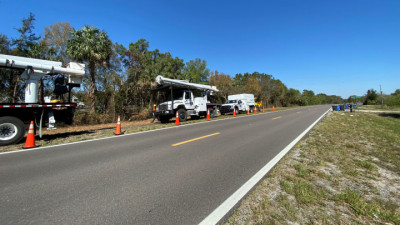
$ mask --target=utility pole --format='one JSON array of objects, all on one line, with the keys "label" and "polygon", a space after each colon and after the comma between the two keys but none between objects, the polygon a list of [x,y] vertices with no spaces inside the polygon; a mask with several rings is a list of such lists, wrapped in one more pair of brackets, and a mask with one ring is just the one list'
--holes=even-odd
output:
[{"label": "utility pole", "polygon": [[380,86],[381,100],[381,105],[383,109],[383,95],[381,87],[381,84]]}]

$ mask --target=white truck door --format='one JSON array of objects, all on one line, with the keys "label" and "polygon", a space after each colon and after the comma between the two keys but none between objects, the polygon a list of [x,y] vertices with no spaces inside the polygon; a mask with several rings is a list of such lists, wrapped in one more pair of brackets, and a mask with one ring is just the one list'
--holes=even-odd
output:
[{"label": "white truck door", "polygon": [[184,102],[186,109],[192,109],[194,108],[193,103],[192,92],[188,91],[185,91],[184,98]]}]

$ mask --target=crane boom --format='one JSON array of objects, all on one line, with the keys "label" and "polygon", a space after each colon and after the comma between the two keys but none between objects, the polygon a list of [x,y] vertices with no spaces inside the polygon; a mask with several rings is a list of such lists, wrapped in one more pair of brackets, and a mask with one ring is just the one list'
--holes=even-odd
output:
[{"label": "crane boom", "polygon": [[38,81],[44,76],[48,74],[62,74],[69,79],[68,80],[67,84],[73,87],[79,86],[81,84],[83,76],[85,73],[85,65],[80,63],[70,62],[66,67],[62,67],[62,62],[38,59],[0,54],[0,67],[3,67],[15,69],[23,69],[24,71],[21,75],[22,78],[26,79],[25,99],[25,103],[36,103],[38,100]]},{"label": "crane boom", "polygon": [[32,67],[33,70],[40,70],[44,73],[61,73],[65,75],[69,75],[81,77],[85,74],[85,68],[84,64],[79,64],[79,66],[76,66],[77,63],[74,63],[67,65],[67,68],[63,67],[61,62],[52,61],[46,60],[35,59],[31,58],[15,56],[0,54],[0,66],[12,68],[26,69],[28,67]]},{"label": "crane boom", "polygon": [[220,91],[216,88],[216,86],[205,85],[201,84],[191,83],[185,80],[181,80],[165,78],[162,76],[160,75],[156,77],[156,82],[160,85],[170,85],[178,87],[184,87],[201,90],[206,90],[216,92]]}]

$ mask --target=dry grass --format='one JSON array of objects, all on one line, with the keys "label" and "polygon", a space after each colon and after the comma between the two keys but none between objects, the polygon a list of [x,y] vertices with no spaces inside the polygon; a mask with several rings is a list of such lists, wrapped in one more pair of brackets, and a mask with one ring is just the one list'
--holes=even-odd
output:
[{"label": "dry grass", "polygon": [[241,204],[241,205],[225,223],[230,224],[400,224],[400,119],[396,117],[386,117],[374,114],[339,112],[329,113],[326,118],[311,131],[308,137],[295,146],[293,150],[284,158]]}]

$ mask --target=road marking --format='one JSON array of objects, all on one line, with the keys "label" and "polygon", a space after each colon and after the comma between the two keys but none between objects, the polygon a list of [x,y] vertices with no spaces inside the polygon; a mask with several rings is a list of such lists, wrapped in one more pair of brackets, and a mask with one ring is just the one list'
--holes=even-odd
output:
[{"label": "road marking", "polygon": [[272,120],[278,119],[282,117],[280,116],[278,117],[272,118]]},{"label": "road marking", "polygon": [[297,114],[301,113],[301,111],[295,113],[297,113]]},{"label": "road marking", "polygon": [[212,133],[214,134],[207,135],[200,137],[196,138],[181,142],[174,144],[172,144],[172,146],[176,146],[191,142],[202,139],[212,136],[218,135],[221,133],[219,132],[215,133]]},{"label": "road marking", "polygon": [[[0,152],[0,155],[12,154],[24,152],[29,152],[48,149],[51,148],[61,147],[66,146],[91,142],[95,142],[95,141],[111,139],[118,138],[123,138],[128,136],[139,135],[147,133],[163,131],[163,130],[176,129],[181,129],[181,127],[192,126],[200,125],[206,123],[219,122],[234,119],[243,119],[248,118],[254,116],[258,116],[267,115],[274,112],[267,112],[265,113],[254,114],[250,115],[237,117],[232,117],[221,119],[214,120],[210,121],[205,121],[196,123],[184,124],[179,126],[175,126],[160,128],[157,129],[138,132],[133,133],[129,133],[122,135],[116,135],[102,138],[98,138],[87,140],[74,142],[55,145],[52,145],[35,148],[26,149],[14,150],[4,152]],[[296,110],[298,108],[295,108],[291,109],[286,109],[279,112]],[[313,106],[309,106],[307,107],[311,107]]]},{"label": "road marking", "polygon": [[230,212],[247,193],[252,190],[255,185],[259,183],[274,166],[286,155],[293,146],[297,143],[332,109],[329,109],[305,130],[279,153],[269,162],[252,177],[245,183],[234,193],[229,197],[202,221],[198,225],[205,225],[216,224],[222,220],[226,216],[228,212]]}]

